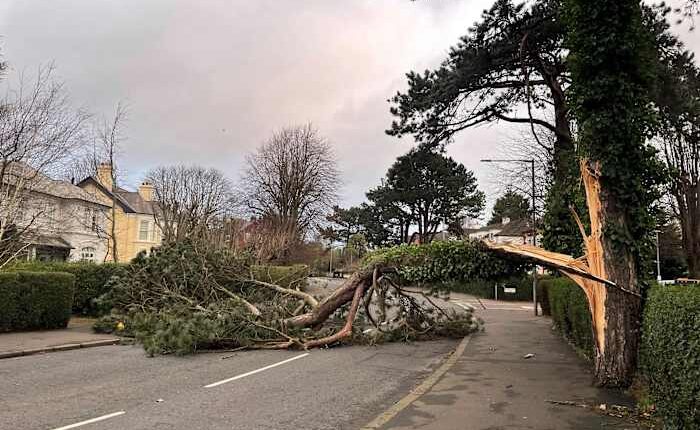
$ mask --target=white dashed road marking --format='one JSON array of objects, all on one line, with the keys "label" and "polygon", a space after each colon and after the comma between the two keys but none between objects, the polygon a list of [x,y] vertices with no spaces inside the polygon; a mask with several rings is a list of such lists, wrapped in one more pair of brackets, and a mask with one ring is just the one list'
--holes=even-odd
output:
[{"label": "white dashed road marking", "polygon": [[308,353],[304,353],[291,358],[248,372],[226,379],[204,386],[204,388],[211,388],[217,386],[240,379],[273,368],[287,363],[307,356],[310,354]]},{"label": "white dashed road marking", "polygon": [[53,429],[54,430],[66,430],[71,429],[101,421],[118,416],[125,414],[125,411],[120,411],[94,418],[84,421],[69,425]]},{"label": "white dashed road marking", "polygon": [[458,305],[458,306],[463,308],[463,309],[472,311],[475,310],[475,307],[469,304],[465,304],[458,302],[455,303]]}]

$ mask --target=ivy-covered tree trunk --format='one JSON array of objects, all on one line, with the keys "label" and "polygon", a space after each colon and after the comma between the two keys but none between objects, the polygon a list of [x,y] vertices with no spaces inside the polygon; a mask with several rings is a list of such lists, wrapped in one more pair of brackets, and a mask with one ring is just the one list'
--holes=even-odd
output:
[{"label": "ivy-covered tree trunk", "polygon": [[600,385],[615,386],[625,386],[630,383],[636,366],[641,310],[641,297],[637,273],[637,263],[634,254],[620,249],[613,236],[604,232],[605,226],[620,219],[610,220],[611,214],[619,215],[623,210],[619,205],[616,197],[601,186],[599,164],[595,163],[591,164],[584,160],[581,164],[581,172],[586,194],[586,198],[590,220],[590,235],[586,235],[582,226],[588,266],[591,273],[600,278],[613,281],[617,286],[607,286],[598,282],[574,278],[583,289],[587,296],[591,313],[595,339],[595,373],[597,381]]},{"label": "ivy-covered tree trunk", "polygon": [[638,277],[648,252],[654,220],[648,209],[656,197],[655,190],[659,180],[652,150],[646,145],[646,138],[654,122],[648,97],[651,80],[653,51],[650,35],[643,27],[639,0],[566,0],[567,40],[572,77],[572,108],[578,123],[579,147],[585,161],[581,165],[586,191],[592,233],[586,240],[588,266],[593,273],[616,284],[610,287],[596,282],[584,288],[589,299],[597,343],[595,372],[598,385],[625,386],[630,384],[636,365],[641,305],[641,287]]}]

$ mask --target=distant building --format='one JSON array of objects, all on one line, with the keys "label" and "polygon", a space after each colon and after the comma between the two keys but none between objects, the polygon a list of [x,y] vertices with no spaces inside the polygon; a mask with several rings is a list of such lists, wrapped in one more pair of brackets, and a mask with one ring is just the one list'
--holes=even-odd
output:
[{"label": "distant building", "polygon": [[[435,233],[432,237],[431,242],[453,240],[457,239],[456,235],[446,230],[444,231],[440,231]],[[424,243],[419,232],[415,232],[410,235],[409,244],[419,244]]]},{"label": "distant building", "polygon": [[21,162],[8,163],[3,186],[7,189],[13,189],[16,185],[23,195],[18,200],[19,209],[13,217],[12,221],[20,234],[20,239],[24,247],[23,255],[30,259],[46,261],[75,261],[84,260],[96,262],[104,261],[107,250],[105,238],[103,234],[106,219],[105,212],[108,207],[86,191],[66,181],[54,180],[33,168]]},{"label": "distant building", "polygon": [[[155,191],[153,185],[144,181],[136,192],[114,186],[112,179],[112,165],[103,162],[98,167],[96,176],[88,177],[77,184],[80,187],[103,204],[108,206],[106,231],[108,236],[107,261],[115,261],[112,250],[111,223],[114,222],[115,228],[114,240],[117,248],[116,262],[127,262],[134,258],[138,253],[143,251],[149,253],[152,248],[160,245],[162,241],[161,231],[155,220],[157,205],[154,201]],[[113,203],[115,210],[114,221],[111,215]]]},{"label": "distant building", "polygon": [[[525,244],[532,245],[533,232],[531,219],[523,219],[511,220],[504,217],[500,223],[492,224],[479,228],[472,228],[464,229],[465,236],[472,239],[477,239],[481,240],[485,239],[493,241],[497,243],[502,243]],[[541,241],[541,235],[537,235],[536,241],[536,245],[539,245]]]}]

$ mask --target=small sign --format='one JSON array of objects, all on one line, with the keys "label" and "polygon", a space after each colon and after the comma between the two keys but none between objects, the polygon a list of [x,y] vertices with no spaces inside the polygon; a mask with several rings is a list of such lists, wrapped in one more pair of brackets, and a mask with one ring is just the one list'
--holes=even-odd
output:
[{"label": "small sign", "polygon": [[514,287],[504,287],[504,293],[508,293],[512,294],[516,293],[516,288]]}]

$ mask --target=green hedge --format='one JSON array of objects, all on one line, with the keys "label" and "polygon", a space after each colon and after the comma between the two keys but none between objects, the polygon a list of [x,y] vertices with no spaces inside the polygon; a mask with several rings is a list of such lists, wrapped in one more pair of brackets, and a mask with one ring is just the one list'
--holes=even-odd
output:
[{"label": "green hedge", "polygon": [[[532,277],[527,274],[522,276],[512,276],[505,279],[496,281],[492,280],[489,281],[485,280],[465,281],[461,282],[457,281],[446,282],[438,285],[438,289],[448,291],[468,294],[487,299],[495,299],[494,285],[498,283],[498,299],[506,301],[525,301],[532,300]],[[504,288],[516,288],[516,293],[505,293]]]},{"label": "green hedge", "polygon": [[69,273],[75,276],[75,290],[73,304],[73,314],[99,316],[102,312],[94,300],[109,291],[108,281],[112,276],[122,273],[124,269],[124,265],[111,263],[97,264],[89,262],[44,262],[35,261],[18,263],[7,269],[8,271],[62,272]]},{"label": "green hedge", "polygon": [[277,284],[283,287],[287,288],[307,285],[307,279],[310,274],[309,266],[300,264],[289,266],[280,266],[256,265],[252,266],[253,277],[257,280]]},{"label": "green hedge", "polygon": [[0,331],[62,328],[66,327],[71,315],[75,278],[72,274],[53,272],[12,272],[0,273]]},{"label": "green hedge", "polygon": [[640,353],[640,360],[645,377],[649,385],[649,392],[663,418],[667,429],[700,429],[700,286],[656,286],[650,289],[644,311],[642,342]]},{"label": "green hedge", "polygon": [[540,288],[547,293],[548,306],[555,325],[562,335],[575,345],[580,352],[588,358],[592,358],[594,353],[594,343],[591,318],[587,300],[585,295],[581,288],[571,280],[566,277],[542,279]]}]

